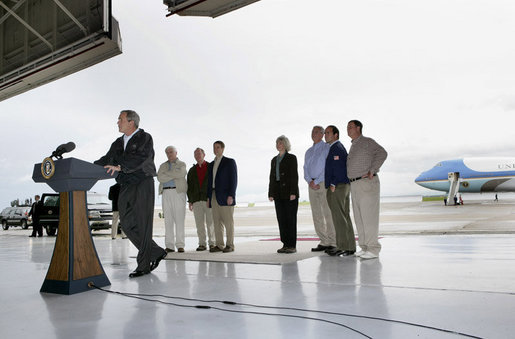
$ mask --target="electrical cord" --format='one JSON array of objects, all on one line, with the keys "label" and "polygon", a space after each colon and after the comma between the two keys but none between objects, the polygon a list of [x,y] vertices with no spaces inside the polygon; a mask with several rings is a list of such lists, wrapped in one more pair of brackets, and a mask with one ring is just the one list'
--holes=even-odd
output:
[{"label": "electrical cord", "polygon": [[[288,314],[248,311],[234,310],[228,309],[205,305],[187,305],[161,301],[156,299],[149,299],[146,297],[158,297],[170,299],[175,299],[188,300],[188,298],[177,297],[161,295],[151,295],[130,293],[108,290],[97,286],[93,282],[88,283],[89,288],[94,288],[104,292],[115,294],[146,301],[157,302],[166,305],[170,305],[180,307],[203,309],[209,309],[233,313],[239,313],[272,316],[276,316],[294,318],[308,320],[318,321],[343,327],[349,330],[359,334],[368,339],[372,339],[373,338],[362,332],[344,324],[324,319],[303,316]],[[232,302],[224,302],[225,304],[238,305],[238,303]],[[205,301],[194,299],[190,299],[190,301],[198,301],[203,302]],[[204,302],[210,302],[209,300]]]},{"label": "electrical cord", "polygon": [[210,309],[227,312],[252,314],[287,317],[319,321],[343,327],[359,334],[367,338],[372,338],[367,335],[349,326],[336,322],[324,319],[302,316],[286,314],[249,311],[233,310],[205,305],[189,305],[179,304],[153,299],[145,299],[148,298],[156,298],[173,299],[196,302],[209,303],[220,303],[225,305],[240,306],[269,309],[316,313],[321,314],[332,315],[374,320],[400,324],[422,328],[461,336],[470,338],[483,339],[481,337],[457,331],[399,320],[363,315],[306,309],[290,307],[259,305],[246,303],[240,303],[232,301],[214,300],[206,300],[191,298],[170,296],[159,294],[139,294],[127,292],[112,291],[95,286],[93,283],[89,283],[88,286],[106,292],[147,301],[153,301],[168,305],[201,309]]}]

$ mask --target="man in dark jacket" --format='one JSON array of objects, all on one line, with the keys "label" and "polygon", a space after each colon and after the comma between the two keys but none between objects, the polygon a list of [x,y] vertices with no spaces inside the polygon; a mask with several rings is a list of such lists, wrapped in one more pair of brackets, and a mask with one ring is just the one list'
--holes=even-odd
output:
[{"label": "man in dark jacket", "polygon": [[193,211],[199,240],[199,245],[196,251],[203,251],[207,249],[206,234],[206,229],[210,249],[214,247],[215,241],[212,212],[207,205],[207,188],[208,184],[207,175],[207,170],[209,163],[204,160],[205,156],[204,150],[198,147],[194,152],[194,157],[197,163],[190,168],[187,175],[187,184],[188,188],[187,193],[190,212]]},{"label": "man in dark jacket", "polygon": [[141,276],[149,273],[157,267],[159,263],[166,255],[165,250],[156,244],[152,239],[155,190],[153,177],[157,175],[154,160],[153,141],[151,135],[139,128],[139,115],[133,110],[124,110],[119,114],[118,123],[119,131],[124,134],[114,141],[106,155],[94,162],[105,167],[110,175],[117,173],[116,181],[121,185],[118,204],[121,224],[124,232],[138,250],[137,261],[137,268],[128,275],[132,278]]},{"label": "man in dark jacket", "polygon": [[39,221],[41,212],[43,205],[42,201],[40,201],[40,196],[36,194],[35,198],[35,202],[33,203],[28,215],[33,217],[32,218],[32,222],[33,228],[32,234],[28,237],[36,237],[36,233],[38,237],[43,237],[43,230],[42,226]]},{"label": "man in dark jacket", "polygon": [[[236,202],[235,196],[237,184],[237,170],[236,163],[233,159],[222,156],[226,145],[221,141],[216,141],[213,145],[213,150],[215,155],[215,159],[208,167],[208,185],[207,189],[208,205],[212,208],[216,245],[209,252],[230,252],[234,251],[234,222],[233,215]],[[224,225],[227,238],[226,245],[224,248]]]},{"label": "man in dark jacket", "polygon": [[355,237],[350,216],[350,182],[347,176],[347,152],[345,148],[339,140],[339,131],[336,126],[330,125],[325,130],[325,140],[331,146],[326,160],[325,171],[325,185],[327,189],[327,200],[332,215],[336,236],[336,248],[326,252],[330,255],[350,256],[354,254],[356,249]]}]

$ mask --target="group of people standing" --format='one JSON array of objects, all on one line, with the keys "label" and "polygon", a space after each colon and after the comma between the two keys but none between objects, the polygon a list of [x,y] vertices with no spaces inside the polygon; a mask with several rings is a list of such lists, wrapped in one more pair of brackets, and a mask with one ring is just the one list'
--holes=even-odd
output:
[{"label": "group of people standing", "polygon": [[[234,230],[233,213],[236,202],[235,195],[237,183],[237,169],[235,160],[222,156],[226,145],[221,141],[216,141],[213,145],[215,160],[208,164],[204,161],[205,152],[199,148],[194,153],[197,163],[190,170],[186,181],[186,164],[177,158],[177,149],[171,145],[165,149],[168,160],[156,170],[154,159],[155,155],[152,136],[139,127],[140,117],[134,110],[123,110],[119,115],[117,124],[119,132],[124,133],[113,142],[108,152],[93,163],[103,166],[109,174],[116,176],[116,180],[119,185],[118,204],[118,212],[122,229],[126,236],[138,250],[136,269],[128,275],[133,278],[145,275],[157,268],[160,262],[168,253],[173,251],[184,252],[184,227],[186,196],[187,195],[190,208],[194,213],[197,222],[199,235],[199,251],[207,249],[204,228],[207,232],[209,238],[210,252],[234,252]],[[159,191],[163,196],[163,210],[165,217],[165,249],[156,244],[152,238],[155,196],[154,176],[158,176]],[[224,227],[226,235],[226,242],[224,242]],[[212,216],[213,225],[209,224]]]},{"label": "group of people standing", "polygon": [[[146,275],[156,268],[169,252],[184,252],[185,240],[184,230],[186,202],[194,214],[199,242],[198,251],[221,252],[225,253],[234,251],[234,221],[233,217],[237,184],[237,166],[234,160],[223,155],[225,144],[221,141],[215,141],[213,145],[214,161],[206,163],[204,150],[198,147],[194,152],[196,163],[187,172],[185,163],[179,160],[177,149],[170,145],[164,150],[168,159],[155,171],[153,140],[150,134],[139,128],[140,117],[134,110],[122,110],[118,118],[118,129],[123,135],[115,140],[106,154],[93,163],[104,166],[109,174],[114,175],[119,186],[118,207],[122,230],[138,250],[136,269],[128,275],[132,278]],[[313,146],[307,150],[304,168],[304,177],[309,186],[309,195],[316,232],[321,241],[313,251],[325,251],[331,255],[356,255],[366,259],[377,257],[381,248],[378,239],[379,203],[379,180],[377,174],[387,155],[386,151],[372,139],[362,136],[363,125],[356,119],[348,123],[347,132],[352,141],[349,155],[339,140],[339,129],[332,125],[327,127],[315,126],[312,132]],[[283,135],[276,139],[276,147],[279,153],[271,162],[268,196],[274,203],[283,247],[276,252],[282,253],[296,253],[297,215],[299,197],[297,159],[290,151],[291,147],[289,140]],[[165,248],[160,247],[152,240],[155,191],[153,176],[158,178],[165,222]],[[356,247],[350,212],[350,193],[352,197],[354,215],[361,251],[355,254]]]},{"label": "group of people standing", "polygon": [[[168,146],[165,150],[168,160],[161,164],[157,173],[157,178],[159,182],[159,192],[162,196],[162,205],[165,222],[165,251],[183,253],[185,244],[185,225],[186,201],[189,208],[194,214],[199,244],[196,250],[200,251],[221,252],[225,253],[234,251],[234,221],[233,217],[237,184],[237,168],[235,160],[224,156],[225,144],[221,141],[214,141],[213,148],[215,158],[213,162],[209,163],[205,160],[205,151],[198,147],[194,152],[195,164],[187,171],[185,163],[179,160],[176,147]],[[227,237],[224,243],[224,229]]]},{"label": "group of people standing", "polygon": [[[362,135],[363,124],[357,120],[350,120],[347,126],[347,133],[352,143],[349,154],[339,140],[340,134],[339,129],[334,124],[327,127],[317,126],[313,127],[311,135],[314,144],[306,151],[304,165],[304,178],[309,187],[309,198],[315,230],[321,241],[312,251],[323,251],[332,256],[355,256],[367,259],[377,258],[381,248],[378,238],[380,185],[377,173],[387,157],[385,149],[372,139]],[[289,153],[291,147],[288,139],[283,135],[276,139],[276,147],[279,153],[271,162],[268,199],[274,202],[283,247],[277,250],[278,253],[295,253],[296,249],[298,200],[299,196],[297,162],[295,155]],[[351,194],[354,218],[358,235],[358,243],[361,249],[356,254],[356,242],[350,212]]]}]

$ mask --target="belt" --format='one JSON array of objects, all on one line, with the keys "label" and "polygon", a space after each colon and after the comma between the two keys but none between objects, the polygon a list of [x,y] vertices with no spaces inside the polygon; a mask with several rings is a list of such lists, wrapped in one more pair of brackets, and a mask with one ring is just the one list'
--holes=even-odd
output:
[{"label": "belt", "polygon": [[[353,182],[361,179],[364,177],[359,177],[355,178],[349,179],[350,182]],[[376,174],[373,174],[373,176],[376,176]]]},{"label": "belt", "polygon": [[163,191],[165,189],[176,189],[176,187],[163,187]]}]

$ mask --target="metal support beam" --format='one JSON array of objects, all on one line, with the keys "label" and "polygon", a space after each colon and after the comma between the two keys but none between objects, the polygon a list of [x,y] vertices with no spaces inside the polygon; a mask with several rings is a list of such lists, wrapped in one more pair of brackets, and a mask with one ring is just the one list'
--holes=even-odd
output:
[{"label": "metal support beam", "polygon": [[2,7],[8,12],[22,24],[37,37],[47,45],[51,51],[53,51],[53,47],[51,43],[49,42],[42,36],[32,27],[24,20],[20,17],[1,1],[0,2],[0,6]]},{"label": "metal support beam", "polygon": [[198,0],[198,1],[191,3],[191,4],[177,10],[168,10],[171,12],[167,14],[166,17],[176,14],[182,11],[183,11],[207,1],[208,0]]},{"label": "metal support beam", "polygon": [[[26,0],[20,0],[10,9],[15,12],[25,1]],[[8,12],[1,18],[0,19],[0,26],[10,15],[10,13]]]},{"label": "metal support beam", "polygon": [[71,12],[58,0],[53,0],[61,9],[80,29],[83,33],[85,37],[86,35],[87,37],[88,33],[86,29]]}]

